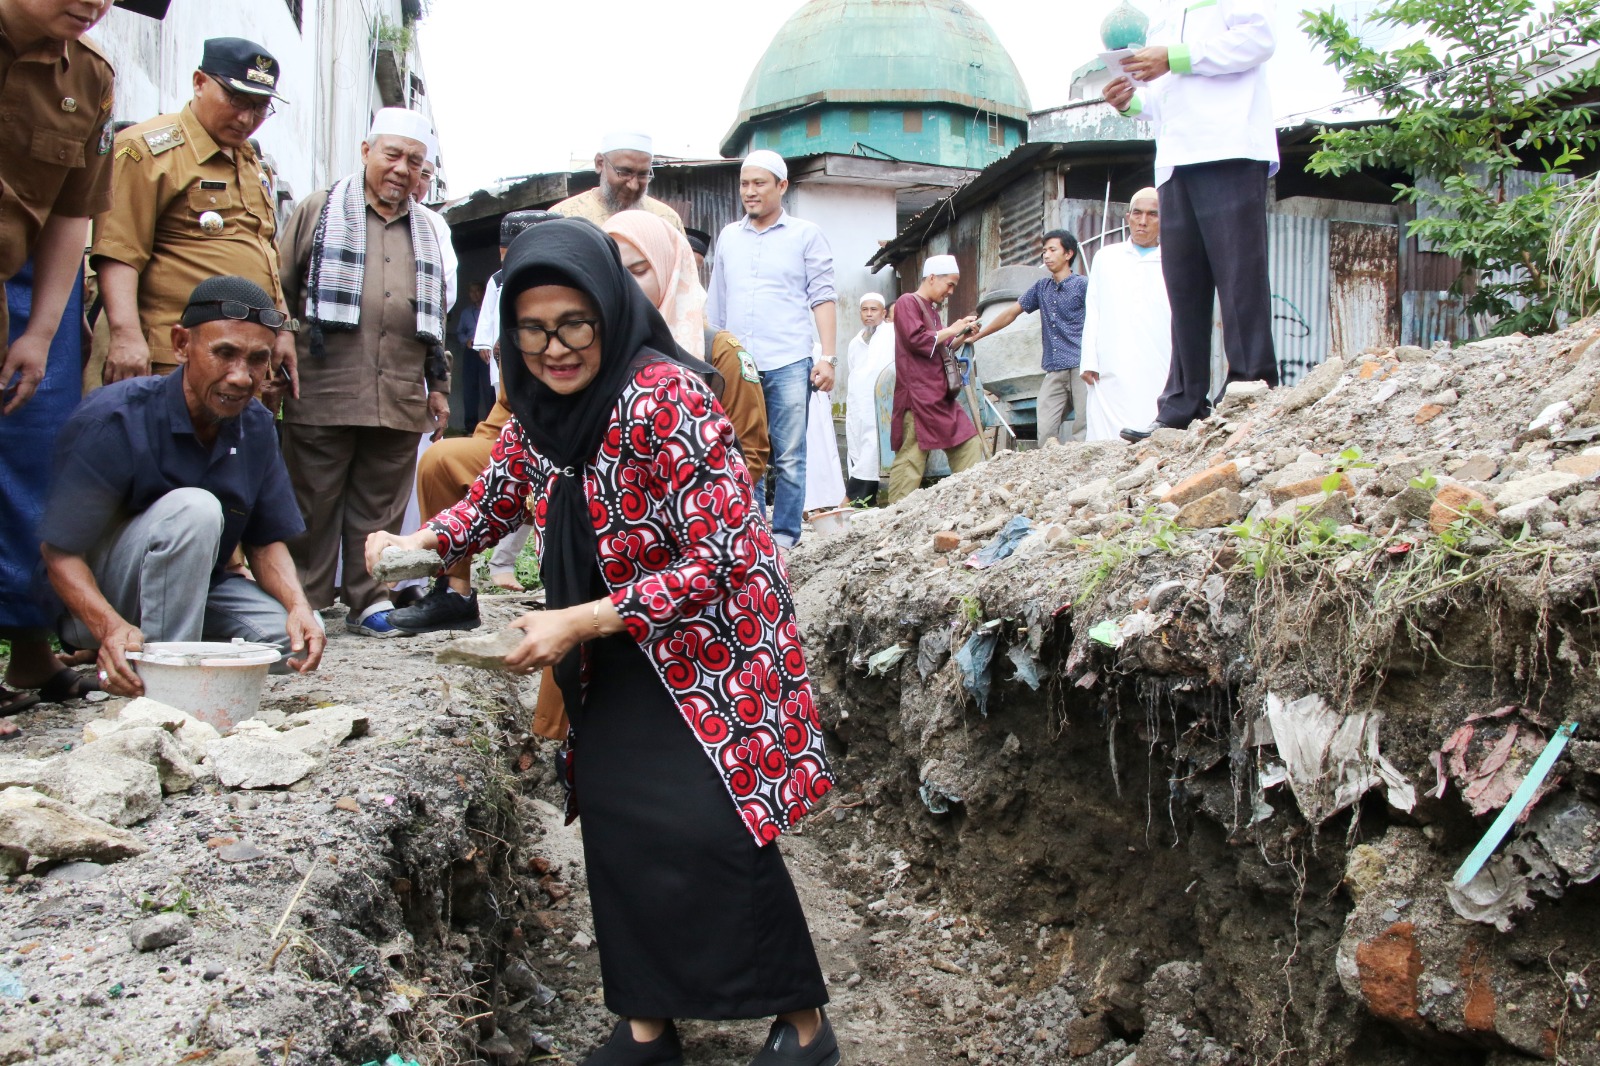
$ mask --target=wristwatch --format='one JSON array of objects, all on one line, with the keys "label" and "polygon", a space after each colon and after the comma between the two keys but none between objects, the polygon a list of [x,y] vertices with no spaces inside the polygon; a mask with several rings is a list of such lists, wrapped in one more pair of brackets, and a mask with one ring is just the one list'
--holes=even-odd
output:
[{"label": "wristwatch", "polygon": [[301,330],[301,322],[296,318],[291,317],[286,320],[284,324],[280,329],[285,332],[293,334],[298,334]]},{"label": "wristwatch", "polygon": [[832,367],[837,367],[838,361],[837,356],[826,356],[821,357],[821,361],[826,363]]}]

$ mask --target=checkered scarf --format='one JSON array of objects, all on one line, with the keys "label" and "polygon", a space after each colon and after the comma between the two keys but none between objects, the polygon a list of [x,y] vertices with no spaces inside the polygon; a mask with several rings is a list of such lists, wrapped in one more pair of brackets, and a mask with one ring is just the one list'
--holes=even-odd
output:
[{"label": "checkered scarf", "polygon": [[[359,328],[366,253],[366,203],[363,173],[358,172],[337,182],[331,189],[317,223],[310,259],[308,320],[312,326],[310,347],[313,355],[323,355],[322,329],[351,331]],[[417,339],[430,347],[440,344],[444,333],[443,296],[443,259],[435,232],[414,201],[409,210],[410,232],[415,256]]]}]

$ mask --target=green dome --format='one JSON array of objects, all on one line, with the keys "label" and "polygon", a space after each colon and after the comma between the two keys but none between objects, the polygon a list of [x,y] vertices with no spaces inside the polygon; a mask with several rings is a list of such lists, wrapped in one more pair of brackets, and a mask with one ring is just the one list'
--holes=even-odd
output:
[{"label": "green dome", "polygon": [[742,97],[738,119],[723,141],[724,154],[734,155],[752,122],[810,104],[950,104],[1025,122],[1031,104],[1018,69],[983,17],[963,0],[808,0],[781,28],[752,72]]},{"label": "green dome", "polygon": [[1113,51],[1125,48],[1139,48],[1146,44],[1150,20],[1148,16],[1133,6],[1127,0],[1123,1],[1105,17],[1100,27],[1101,37],[1106,50]]}]

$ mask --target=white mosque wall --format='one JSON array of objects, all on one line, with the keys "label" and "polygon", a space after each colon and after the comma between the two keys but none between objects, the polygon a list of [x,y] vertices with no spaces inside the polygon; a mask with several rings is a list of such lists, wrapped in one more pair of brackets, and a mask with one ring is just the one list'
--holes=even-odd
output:
[{"label": "white mosque wall", "polygon": [[866,292],[880,292],[891,304],[897,295],[893,273],[887,270],[874,277],[864,263],[879,250],[881,241],[892,239],[896,232],[896,190],[891,186],[842,184],[830,182],[802,182],[792,188],[788,211],[821,227],[833,254],[838,305],[836,350],[840,360],[836,377],[835,401],[842,401],[848,376],[847,357],[850,338],[860,329],[859,300]]},{"label": "white mosque wall", "polygon": [[[225,3],[214,0],[173,0],[168,16],[160,22],[114,7],[91,37],[116,67],[115,120],[139,121],[179,110],[193,95],[192,80],[205,40],[215,37],[241,37],[262,45],[280,62],[280,91],[287,99],[256,133],[264,153],[297,200],[359,167],[360,146],[373,112],[382,105],[374,74],[377,57],[375,28],[382,22],[398,28],[402,23],[400,0],[303,0],[301,25],[297,25],[286,0],[253,0],[249,3]],[[414,48],[408,64],[414,72],[421,69]],[[412,104],[427,112],[425,96]]]}]

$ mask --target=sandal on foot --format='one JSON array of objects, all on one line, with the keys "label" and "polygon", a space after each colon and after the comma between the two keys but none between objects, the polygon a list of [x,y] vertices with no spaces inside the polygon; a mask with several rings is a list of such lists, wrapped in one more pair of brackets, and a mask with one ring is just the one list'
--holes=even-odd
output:
[{"label": "sandal on foot", "polygon": [[0,718],[9,717],[20,713],[34,706],[40,702],[40,697],[32,692],[24,691],[14,691],[0,686]]},{"label": "sandal on foot", "polygon": [[633,1038],[630,1021],[626,1018],[619,1020],[609,1040],[583,1060],[581,1066],[683,1066],[681,1044],[674,1024],[669,1020],[661,1036],[647,1043],[638,1042]]},{"label": "sandal on foot", "polygon": [[64,667],[55,674],[38,689],[38,701],[53,703],[62,703],[83,698],[88,692],[100,690],[100,685],[97,678],[91,675],[83,675],[68,667]]},{"label": "sandal on foot", "polygon": [[837,1066],[841,1060],[836,1037],[827,1016],[823,1009],[820,1013],[820,1024],[809,1044],[801,1045],[797,1029],[791,1024],[778,1020],[774,1021],[764,1046],[751,1061],[750,1066]]}]

